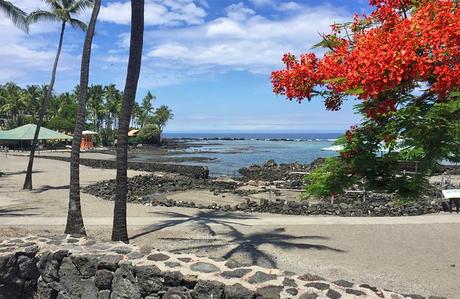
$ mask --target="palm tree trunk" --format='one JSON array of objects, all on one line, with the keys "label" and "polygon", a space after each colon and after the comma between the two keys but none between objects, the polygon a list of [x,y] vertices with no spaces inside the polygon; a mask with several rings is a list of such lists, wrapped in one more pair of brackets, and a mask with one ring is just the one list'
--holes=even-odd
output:
[{"label": "palm tree trunk", "polygon": [[136,95],[139,76],[140,72],[142,57],[144,22],[144,0],[131,0],[131,6],[132,10],[131,17],[131,26],[130,49],[127,74],[126,82],[124,92],[124,98],[119,119],[119,124],[117,146],[117,164],[116,187],[116,192],[113,223],[112,240],[119,241],[128,242],[126,217],[127,183],[128,133],[131,116]]},{"label": "palm tree trunk", "polygon": [[40,129],[43,124],[44,116],[47,110],[48,102],[51,96],[53,87],[55,82],[57,68],[62,47],[63,40],[66,22],[62,23],[58,48],[53,66],[51,80],[45,97],[42,102],[42,105],[40,110],[39,117],[33,140],[31,149],[29,159],[26,176],[24,183],[23,188],[24,189],[32,190],[32,174],[34,158],[36,146],[37,146]]},{"label": "palm tree trunk", "polygon": [[80,146],[82,135],[83,125],[85,117],[86,102],[88,93],[89,70],[90,64],[91,50],[96,24],[97,17],[100,9],[101,0],[95,0],[90,22],[87,30],[83,48],[82,57],[80,79],[80,90],[78,100],[78,106],[76,118],[76,122],[73,135],[71,155],[70,166],[70,179],[69,204],[67,218],[67,222],[65,230],[65,234],[82,235],[86,236],[86,232],[81,211],[80,194],[79,166],[80,158]]}]

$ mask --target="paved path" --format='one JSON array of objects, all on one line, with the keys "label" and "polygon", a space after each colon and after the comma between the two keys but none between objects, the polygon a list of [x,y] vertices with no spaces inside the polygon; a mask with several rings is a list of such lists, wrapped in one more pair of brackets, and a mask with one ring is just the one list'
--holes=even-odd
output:
[{"label": "paved path", "polygon": [[[231,222],[236,225],[259,226],[270,226],[275,223],[279,226],[287,226],[292,225],[299,226],[322,225],[397,225],[431,224],[433,225],[440,224],[460,224],[460,216],[453,214],[432,215],[407,217],[349,217],[295,216],[282,216],[266,214],[222,213],[205,212],[209,214],[200,217],[199,212],[193,210],[189,213],[189,217],[168,217],[164,215],[158,215],[147,217],[142,217],[130,216],[128,220],[130,226],[148,226],[162,223],[166,221],[185,221],[197,217],[203,220],[213,220],[217,219],[221,222]],[[4,216],[0,218],[0,226],[21,226],[38,225],[61,226],[66,224],[66,217],[15,216]],[[85,217],[85,224],[99,226],[112,226],[112,217]],[[226,215],[242,215],[236,219],[230,216],[226,218]],[[244,218],[244,215],[251,215],[250,218]],[[173,207],[169,210],[176,210]]]}]

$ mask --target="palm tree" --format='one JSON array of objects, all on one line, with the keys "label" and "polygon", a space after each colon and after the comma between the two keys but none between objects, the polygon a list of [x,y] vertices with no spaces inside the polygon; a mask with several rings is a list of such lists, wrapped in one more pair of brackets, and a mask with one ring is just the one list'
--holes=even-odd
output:
[{"label": "palm tree", "polygon": [[114,128],[118,127],[117,121],[116,121],[119,115],[121,107],[123,96],[122,92],[119,91],[114,84],[110,84],[104,88],[105,103],[106,119],[106,132],[109,140],[113,142],[114,136]]},{"label": "palm tree", "polygon": [[100,9],[101,0],[95,0],[91,17],[85,39],[82,55],[81,69],[80,84],[78,100],[78,107],[75,127],[73,135],[70,168],[70,179],[69,204],[65,234],[86,235],[86,232],[81,211],[80,196],[79,166],[80,158],[80,146],[85,115],[86,102],[88,93],[89,70],[92,42],[94,35],[97,17]]},{"label": "palm tree", "polygon": [[139,127],[140,120],[141,108],[138,102],[135,101],[133,105],[132,111],[131,122],[131,127]]},{"label": "palm tree", "polygon": [[14,25],[20,29],[28,33],[29,28],[28,25],[27,18],[27,14],[19,8],[11,3],[10,1],[0,0],[0,11],[2,11],[6,14],[8,18],[10,18]]},{"label": "palm tree", "polygon": [[160,143],[161,141],[161,136],[164,129],[164,128],[169,120],[173,119],[173,114],[171,110],[166,106],[163,105],[157,109],[154,114],[152,118],[152,122],[158,127],[160,135],[159,138]]},{"label": "palm tree", "polygon": [[25,94],[23,90],[17,85],[14,83],[10,82],[4,85],[4,92],[0,96],[2,99],[3,104],[0,108],[0,112],[6,113],[6,114],[10,115],[11,119],[11,126],[17,126],[19,121],[19,117],[27,107],[27,103]]},{"label": "palm tree", "polygon": [[64,107],[65,107],[72,104],[75,100],[75,95],[73,94],[68,92],[64,92],[56,96],[52,96],[49,100],[50,100],[48,105],[47,116],[47,120],[58,116]]},{"label": "palm tree", "polygon": [[86,31],[86,24],[78,19],[73,18],[73,15],[80,13],[86,8],[92,5],[93,1],[89,0],[42,0],[50,6],[50,11],[38,10],[31,13],[27,18],[30,24],[40,21],[56,21],[61,23],[61,29],[57,52],[54,62],[51,79],[46,95],[43,100],[35,133],[30,154],[25,181],[22,189],[32,189],[32,173],[35,151],[38,139],[40,129],[43,123],[44,116],[47,110],[47,106],[54,86],[57,68],[61,51],[66,24],[68,23],[73,27]]},{"label": "palm tree", "polygon": [[120,114],[117,144],[117,163],[116,190],[112,236],[112,241],[119,241],[128,242],[126,215],[127,187],[127,171],[128,149],[128,134],[130,119],[132,112],[132,108],[135,101],[142,59],[143,38],[144,24],[144,0],[131,0],[131,26],[130,47],[127,74],[124,92],[124,98]]},{"label": "palm tree", "polygon": [[139,117],[139,123],[141,128],[143,128],[147,121],[150,114],[153,110],[152,101],[157,98],[149,91],[145,97],[144,97],[140,106]]},{"label": "palm tree", "polygon": [[26,87],[27,107],[27,112],[31,115],[33,123],[34,122],[36,122],[37,116],[40,109],[40,101],[44,96],[46,93],[46,86],[32,85]]},{"label": "palm tree", "polygon": [[104,100],[104,93],[105,95],[104,88],[100,85],[91,85],[88,90],[88,102],[87,104],[92,120],[93,129],[100,135],[101,125],[102,127],[102,122],[106,113],[105,109]]}]

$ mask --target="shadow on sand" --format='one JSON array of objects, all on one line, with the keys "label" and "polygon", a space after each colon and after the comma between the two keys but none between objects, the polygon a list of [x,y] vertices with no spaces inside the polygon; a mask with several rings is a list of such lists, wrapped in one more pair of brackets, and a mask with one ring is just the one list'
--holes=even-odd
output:
[{"label": "shadow on sand", "polygon": [[[257,219],[257,217],[247,214],[230,213],[217,211],[200,211],[192,216],[180,213],[172,212],[158,212],[153,214],[174,218],[146,228],[146,230],[131,237],[132,240],[170,227],[174,227],[183,224],[188,224],[212,236],[221,236],[222,238],[218,240],[220,244],[213,244],[209,238],[195,239],[188,238],[166,237],[159,238],[160,240],[181,241],[195,241],[208,243],[203,245],[192,246],[177,248],[169,251],[176,252],[205,251],[222,250],[226,251],[228,246],[230,249],[222,255],[225,260],[236,256],[243,257],[251,264],[255,264],[267,267],[277,267],[276,258],[275,256],[262,250],[260,247],[264,245],[270,245],[279,249],[286,250],[294,249],[309,250],[328,250],[341,253],[343,250],[319,244],[312,244],[305,241],[308,240],[327,240],[330,238],[314,235],[294,236],[286,233],[284,228],[275,228],[264,232],[244,233],[236,227],[250,226],[239,222],[237,220]],[[217,233],[213,227],[215,225],[219,225],[224,228],[224,232]]]},{"label": "shadow on sand", "polygon": [[[27,171],[25,170],[21,171],[11,172],[3,172],[3,175],[6,176],[13,175],[17,175],[26,174]],[[33,170],[32,173],[34,174],[39,173],[43,173],[43,171],[37,170]]]},{"label": "shadow on sand", "polygon": [[11,209],[5,208],[0,208],[0,217],[4,216],[8,217],[17,216],[29,216],[40,215],[37,213],[27,213],[24,211],[33,210],[37,208],[25,208],[21,209],[15,208]]},{"label": "shadow on sand", "polygon": [[70,187],[69,185],[55,186],[48,185],[44,185],[39,188],[34,189],[30,192],[36,193],[40,193],[51,190],[62,190],[69,189]]}]

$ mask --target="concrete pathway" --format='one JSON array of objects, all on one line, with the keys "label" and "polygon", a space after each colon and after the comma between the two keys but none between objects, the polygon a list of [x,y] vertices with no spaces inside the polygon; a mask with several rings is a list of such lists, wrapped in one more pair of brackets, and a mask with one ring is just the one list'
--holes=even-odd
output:
[{"label": "concrete pathway", "polygon": [[[188,217],[167,217],[163,215],[153,215],[149,217],[144,217],[128,216],[128,224],[131,226],[149,226],[162,223],[166,221],[185,221],[196,218],[203,220],[207,219],[211,220],[218,219],[220,223],[231,222],[236,225],[257,226],[269,226],[275,223],[279,226],[288,226],[293,225],[298,226],[321,225],[386,225],[445,224],[460,224],[460,215],[450,214],[404,217],[354,217],[290,216],[282,216],[266,214],[223,213],[215,212],[206,210],[206,216],[200,216],[198,212],[191,210]],[[20,226],[39,225],[60,226],[65,225],[66,221],[66,217],[15,216],[6,216],[0,217],[0,226]],[[84,217],[85,225],[104,226],[112,226],[113,217]],[[237,218],[231,217],[232,214],[241,216]],[[251,217],[244,218],[244,214]],[[171,211],[175,211],[175,208],[170,208]]]}]

